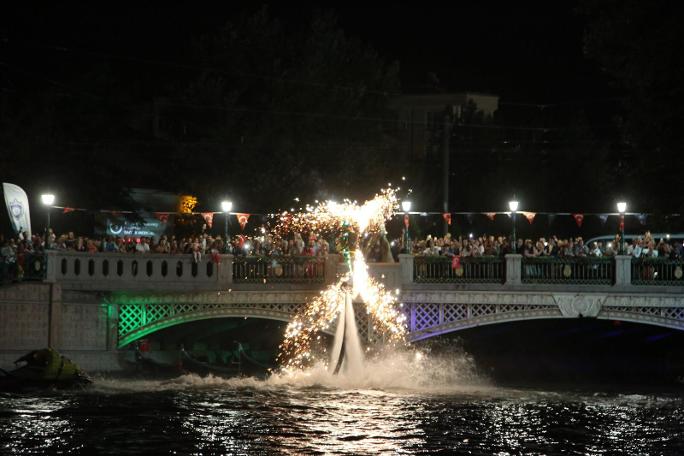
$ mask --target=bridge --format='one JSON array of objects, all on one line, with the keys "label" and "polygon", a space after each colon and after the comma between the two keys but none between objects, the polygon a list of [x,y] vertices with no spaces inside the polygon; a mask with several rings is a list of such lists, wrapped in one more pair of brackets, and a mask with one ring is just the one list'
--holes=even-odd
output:
[{"label": "bridge", "polygon": [[[47,344],[82,357],[121,349],[138,339],[168,327],[199,320],[218,318],[258,318],[288,321],[306,302],[346,269],[339,256],[270,258],[221,256],[194,262],[190,255],[124,254],[91,254],[50,250],[42,260],[30,263],[39,280],[0,288],[0,358]],[[684,330],[684,262],[668,260],[635,260],[626,256],[606,258],[525,258],[519,255],[508,255],[504,258],[463,258],[459,263],[443,257],[401,255],[398,263],[370,263],[369,273],[391,290],[398,290],[401,311],[406,313],[410,340],[417,341],[476,326],[533,319],[568,318],[592,318],[642,323]],[[357,317],[362,336],[372,343],[377,337],[361,306],[357,305]]]}]

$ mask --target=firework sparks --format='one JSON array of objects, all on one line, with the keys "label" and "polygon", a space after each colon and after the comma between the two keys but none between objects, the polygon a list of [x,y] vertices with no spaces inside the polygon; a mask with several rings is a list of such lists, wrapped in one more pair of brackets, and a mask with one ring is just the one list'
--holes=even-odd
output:
[{"label": "firework sparks", "polygon": [[315,207],[307,206],[307,212],[294,214],[286,213],[281,214],[279,229],[283,231],[336,232],[350,230],[356,234],[352,248],[354,252],[353,263],[349,265],[351,270],[309,302],[303,310],[294,317],[287,327],[284,340],[280,347],[279,361],[283,363],[285,370],[302,369],[313,361],[312,346],[313,342],[318,339],[318,333],[329,329],[344,307],[345,295],[351,292],[352,298],[362,300],[376,332],[386,335],[390,342],[404,341],[406,333],[405,315],[397,310],[397,301],[394,293],[385,290],[383,285],[369,276],[367,264],[358,246],[359,234],[379,231],[384,228],[385,221],[391,218],[398,205],[395,188],[381,191],[375,198],[359,205],[347,200],[341,204],[330,201],[320,203]]},{"label": "firework sparks", "polygon": [[384,189],[371,200],[366,201],[363,205],[359,205],[349,200],[339,203],[332,201],[321,202],[314,206],[307,206],[305,212],[284,212],[280,214],[276,230],[283,233],[294,231],[324,232],[336,232],[344,231],[350,226],[356,233],[375,232],[384,227],[385,221],[391,218],[398,206],[398,201],[396,195],[397,189]]}]

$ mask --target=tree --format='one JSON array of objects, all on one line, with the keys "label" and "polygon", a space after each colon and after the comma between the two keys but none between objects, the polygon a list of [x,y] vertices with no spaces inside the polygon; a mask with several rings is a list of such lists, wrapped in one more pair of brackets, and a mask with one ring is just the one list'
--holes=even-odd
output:
[{"label": "tree", "polygon": [[684,139],[684,130],[680,127],[684,112],[684,30],[681,26],[681,13],[679,5],[666,2],[649,3],[636,0],[621,1],[604,0],[600,1],[583,1],[580,10],[587,19],[585,39],[586,54],[598,62],[624,96],[622,114],[615,120],[622,133],[624,145],[631,150],[632,159],[627,163],[625,180],[629,183],[629,190],[638,194],[629,196],[642,200],[645,210],[661,210],[676,212],[684,209],[684,199],[679,192],[674,191],[679,182],[678,170],[684,165],[684,156],[681,152]]},{"label": "tree", "polygon": [[[384,124],[389,116],[387,101],[399,88],[397,64],[386,64],[376,52],[358,40],[348,37],[339,27],[333,14],[316,12],[306,28],[295,24],[283,24],[271,16],[266,7],[256,13],[229,23],[217,33],[204,36],[196,42],[194,48],[206,70],[184,91],[180,104],[198,107],[193,111],[181,109],[176,115],[195,118],[194,126],[185,135],[211,143],[203,157],[197,157],[194,167],[212,175],[205,183],[224,179],[234,193],[248,196],[251,205],[269,208],[286,204],[294,196],[324,197],[331,194],[363,196],[384,184],[393,164],[400,167],[384,132]],[[212,186],[194,182],[198,192],[212,192]]]}]

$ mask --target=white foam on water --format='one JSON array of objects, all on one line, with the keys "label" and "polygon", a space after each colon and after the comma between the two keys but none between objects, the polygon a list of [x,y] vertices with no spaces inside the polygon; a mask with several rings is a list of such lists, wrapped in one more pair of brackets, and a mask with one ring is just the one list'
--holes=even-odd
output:
[{"label": "white foam on water", "polygon": [[336,390],[375,390],[391,392],[417,392],[437,394],[470,393],[495,389],[490,383],[476,375],[471,358],[466,355],[432,356],[417,350],[406,349],[386,352],[365,360],[362,370],[343,370],[337,375],[331,373],[326,363],[321,362],[306,370],[277,372],[264,379],[249,377],[224,378],[211,376],[204,377],[193,374],[184,375],[168,380],[117,379],[104,377],[96,378],[91,390],[104,393],[147,392],[175,390],[223,388],[232,389],[246,388],[255,389],[299,389],[318,388]]},{"label": "white foam on water", "polygon": [[476,375],[472,359],[464,354],[456,356],[452,355],[442,357],[429,355],[417,350],[407,349],[387,352],[366,360],[362,370],[346,371],[334,376],[323,362],[305,370],[274,373],[265,382],[269,384],[303,388],[318,386],[339,389],[359,389],[402,390],[439,393],[451,393],[457,391],[465,391],[491,387],[490,383]]}]

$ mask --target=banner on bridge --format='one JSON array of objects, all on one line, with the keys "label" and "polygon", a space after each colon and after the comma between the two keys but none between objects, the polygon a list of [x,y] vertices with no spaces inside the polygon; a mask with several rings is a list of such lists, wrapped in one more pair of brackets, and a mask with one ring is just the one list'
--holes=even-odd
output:
[{"label": "banner on bridge", "polygon": [[31,237],[31,231],[29,207],[28,199],[24,190],[19,186],[9,183],[3,183],[3,191],[6,205],[11,223],[13,228],[16,233],[26,233],[29,238]]}]

